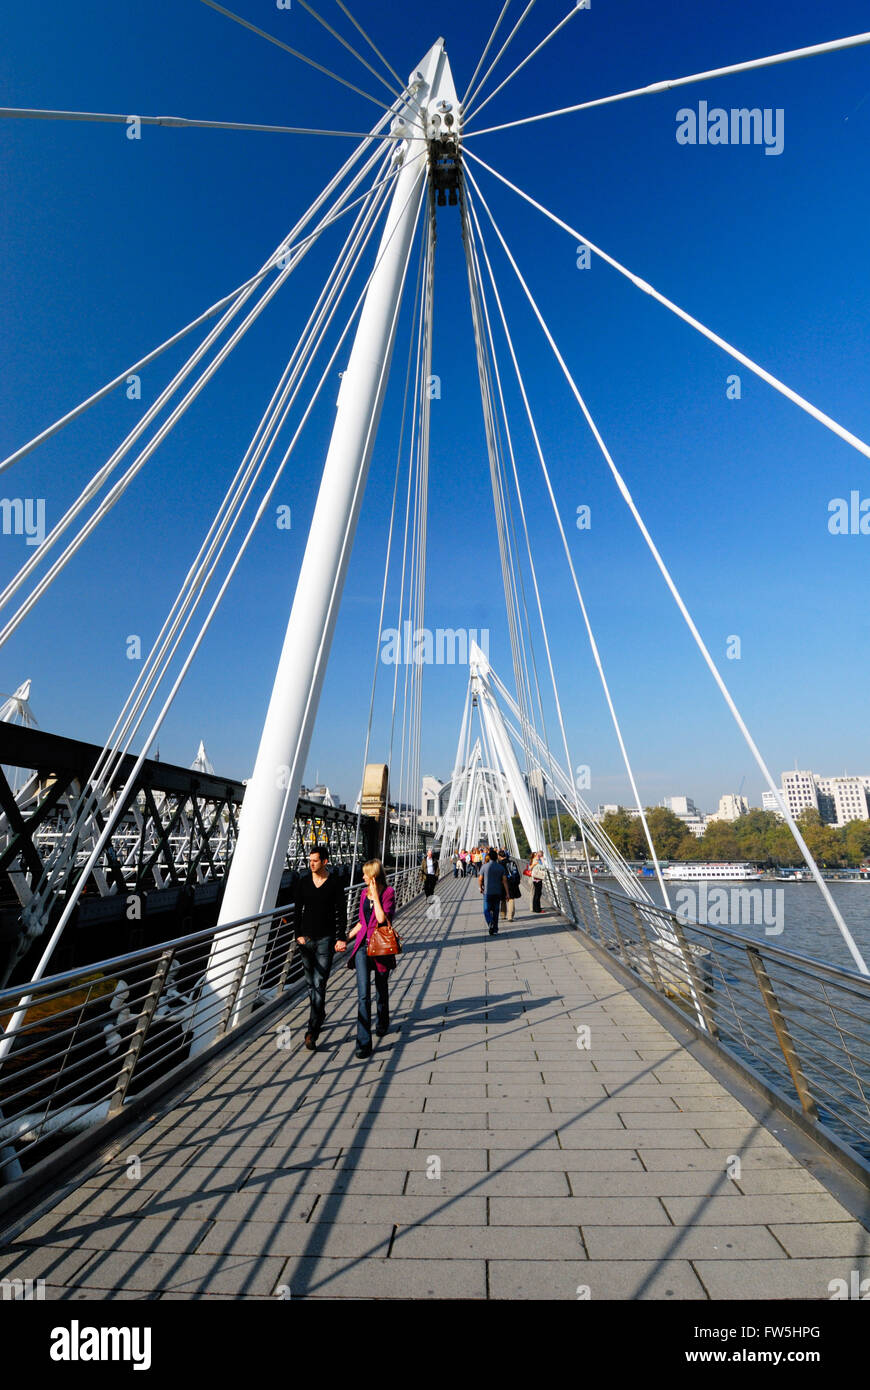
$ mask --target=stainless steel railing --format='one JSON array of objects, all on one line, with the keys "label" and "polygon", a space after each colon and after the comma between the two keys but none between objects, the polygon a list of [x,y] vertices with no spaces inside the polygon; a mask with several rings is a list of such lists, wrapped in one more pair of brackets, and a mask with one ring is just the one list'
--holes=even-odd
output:
[{"label": "stainless steel railing", "polygon": [[658,906],[641,903],[578,877],[551,872],[550,889],[557,906],[581,929],[730,1053],[799,1105],[805,1115],[866,1159],[870,1158],[870,978],[722,927],[683,921],[679,915]]},{"label": "stainless steel railing", "polygon": [[[0,1043],[22,1001],[30,999],[6,1056],[0,1062],[0,1186],[16,1181],[35,1164],[83,1132],[96,1129],[189,1058],[194,1020],[199,1033],[206,1028],[214,1037],[196,1058],[207,1060],[217,1043],[236,1029],[230,1023],[255,942],[263,964],[258,977],[257,1004],[271,1003],[299,982],[302,971],[295,950],[293,905],[238,922],[209,929],[43,979],[34,985],[19,985],[0,991]],[[388,876],[395,889],[397,910],[420,893],[419,873],[416,866]],[[346,891],[349,924],[357,920],[362,883]],[[243,956],[238,956],[239,927],[252,927]],[[205,965],[209,965],[209,991],[203,991]]]}]

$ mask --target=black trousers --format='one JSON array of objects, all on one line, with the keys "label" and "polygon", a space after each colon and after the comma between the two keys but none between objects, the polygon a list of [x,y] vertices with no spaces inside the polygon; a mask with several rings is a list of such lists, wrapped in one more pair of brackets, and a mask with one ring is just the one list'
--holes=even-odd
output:
[{"label": "black trousers", "polygon": [[334,952],[334,944],[331,936],[314,941],[307,940],[305,945],[299,945],[298,949],[310,1001],[308,1030],[315,1039],[323,1026],[325,1014],[325,1000],[326,986]]},{"label": "black trousers", "polygon": [[542,912],[541,901],[542,890],[543,884],[543,880],[538,880],[533,882],[533,897],[532,910],[537,913]]}]

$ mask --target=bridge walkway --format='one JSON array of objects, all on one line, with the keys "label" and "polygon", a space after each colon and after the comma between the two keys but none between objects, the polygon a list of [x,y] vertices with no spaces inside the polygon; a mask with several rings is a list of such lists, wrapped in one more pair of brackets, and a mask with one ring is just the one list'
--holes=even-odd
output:
[{"label": "bridge walkway", "polygon": [[392,979],[393,1030],[363,1063],[353,1057],[353,976],[337,969],[330,984],[327,1022],[316,1054],[302,1048],[306,1010],[301,1001],[171,1099],[68,1186],[0,1252],[0,1278],[43,1279],[46,1299],[460,1298],[465,1299],[828,1299],[830,1280],[870,1277],[870,1233],[785,1144],[783,1119],[753,1092],[741,1097],[706,1068],[559,916],[533,916],[523,899],[515,922],[488,937],[476,882],[450,879],[439,884],[440,917],[428,916],[422,899],[401,916],[407,948]]}]

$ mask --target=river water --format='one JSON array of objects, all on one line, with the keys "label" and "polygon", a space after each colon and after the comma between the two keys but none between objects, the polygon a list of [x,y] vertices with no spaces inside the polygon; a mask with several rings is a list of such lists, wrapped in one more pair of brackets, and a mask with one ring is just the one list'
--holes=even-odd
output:
[{"label": "river water", "polygon": [[[852,970],[857,967],[817,884],[804,882],[792,883],[766,881],[750,884],[708,884],[708,919],[711,923],[784,949]],[[837,882],[827,884],[832,897],[866,961],[870,967],[870,880],[851,883]],[[668,893],[675,911],[682,902],[687,907],[703,905],[704,899],[699,884],[668,883]],[[763,889],[760,910],[752,911],[752,922],[745,921],[753,901],[730,895],[734,888]],[[718,924],[714,915],[715,889],[728,892],[727,917]],[[644,879],[644,885],[658,904],[664,901],[657,881]],[[678,897],[680,890],[687,891],[692,896]]]}]

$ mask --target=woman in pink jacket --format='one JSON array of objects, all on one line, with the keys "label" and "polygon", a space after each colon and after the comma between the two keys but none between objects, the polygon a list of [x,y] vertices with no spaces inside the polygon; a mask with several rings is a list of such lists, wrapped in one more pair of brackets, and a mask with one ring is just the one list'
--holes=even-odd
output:
[{"label": "woman in pink jacket", "polygon": [[377,1015],[375,1033],[379,1036],[386,1034],[389,1028],[389,973],[395,966],[395,956],[368,957],[366,948],[376,926],[393,919],[395,908],[395,892],[387,883],[383,866],[380,860],[375,859],[364,864],[362,872],[367,886],[360,899],[359,924],[348,932],[349,939],[355,939],[346,967],[356,969],[358,1001],[356,1058],[368,1058],[372,1051],[371,1008],[371,980],[374,973],[377,1001]]}]

